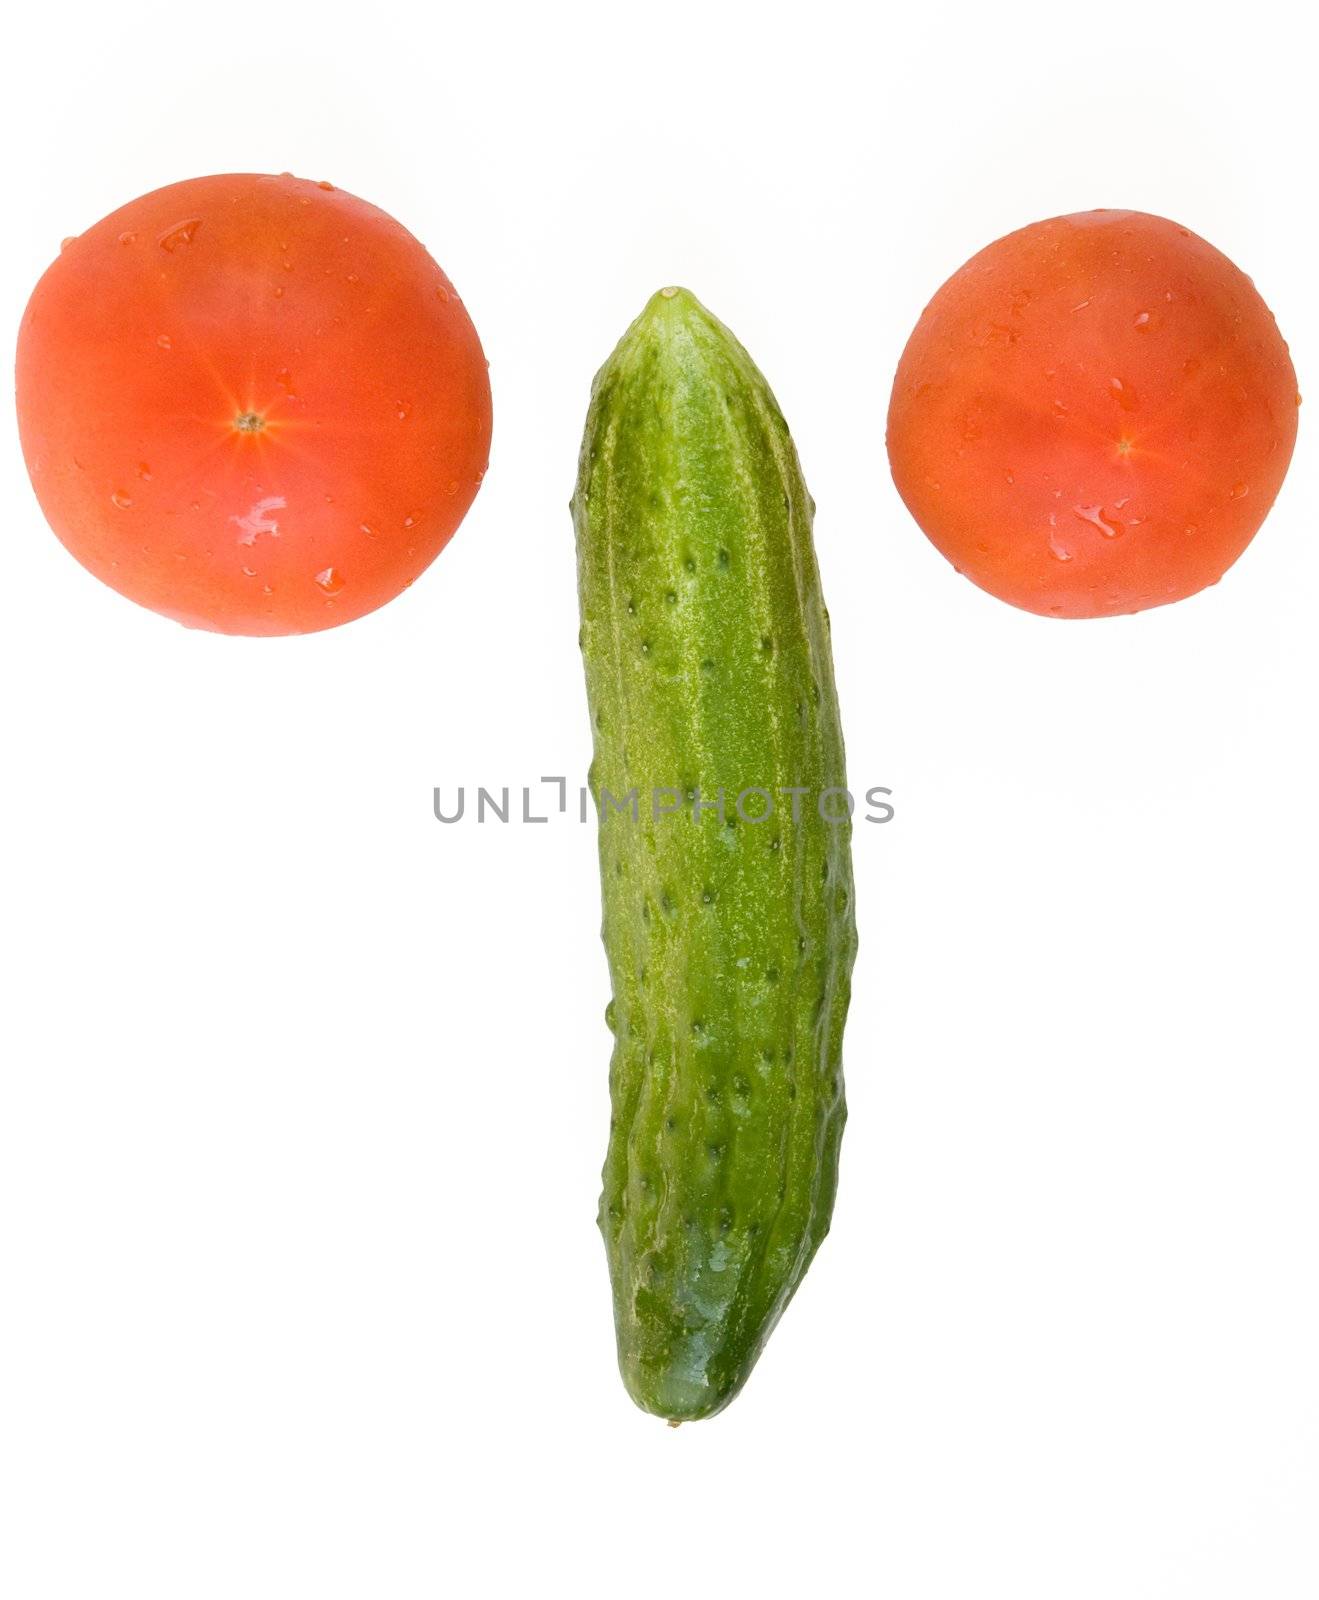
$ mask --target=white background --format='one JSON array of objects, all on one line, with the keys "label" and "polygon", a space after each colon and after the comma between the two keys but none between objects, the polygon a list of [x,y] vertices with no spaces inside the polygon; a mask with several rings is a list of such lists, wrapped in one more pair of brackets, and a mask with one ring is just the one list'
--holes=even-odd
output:
[{"label": "white background", "polygon": [[[1155,210],[1203,233],[1253,275],[1290,341],[1303,389],[1319,369],[1313,46],[1291,6],[905,6],[663,4],[111,6],[64,2],[14,12],[1,107],[8,218],[0,271],[8,327],[61,240],[143,190],[202,172],[289,169],[354,190],[404,220],[456,279],[491,357],[496,413],[493,465],[473,512],[432,571],[385,611],[315,638],[248,642],[183,631],[100,588],[49,535],[26,483],[12,426],[3,441],[4,1063],[0,1080],[0,1590],[8,1600],[404,1600],[441,1595],[881,1595],[887,1600],[1312,1600],[1319,1588],[1319,1093],[1314,1028],[1316,447],[1307,411],[1289,481],[1257,541],[1220,587],[1177,607],[1101,623],[1050,623],[1006,608],[957,578],[908,519],[887,477],[882,426],[893,365],[924,300],[975,248],[1034,218],[1102,205]],[[834,1231],[741,1399],[721,1418],[672,1432],[633,1409],[616,1378],[605,1259],[592,1221],[607,1124],[605,985],[592,828],[438,826],[431,787],[584,776],[588,754],[568,502],[591,375],[652,290],[688,284],[744,339],[779,393],[811,483],[854,784],[891,784],[898,816],[855,839],[861,956],[846,1054],[851,1110]]]}]

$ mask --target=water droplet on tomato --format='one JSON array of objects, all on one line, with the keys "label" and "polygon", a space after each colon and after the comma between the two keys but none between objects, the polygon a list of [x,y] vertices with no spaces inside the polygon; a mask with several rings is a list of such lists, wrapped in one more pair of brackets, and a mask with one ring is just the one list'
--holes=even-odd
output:
[{"label": "water droplet on tomato", "polygon": [[131,230],[127,230],[118,234],[118,242],[122,245],[126,246],[135,243],[137,239],[137,233]]},{"label": "water droplet on tomato", "polygon": [[421,513],[410,513],[403,520],[403,526],[409,529],[416,525],[420,518]]},{"label": "water droplet on tomato", "polygon": [[1095,527],[1103,537],[1110,539],[1119,537],[1125,529],[1116,520],[1105,517],[1102,506],[1077,506],[1073,507],[1074,514],[1081,520]]},{"label": "water droplet on tomato", "polygon": [[243,565],[240,570],[245,577],[254,578],[256,574],[255,570]]},{"label": "water droplet on tomato", "polygon": [[144,481],[151,481],[152,475],[148,464],[142,461],[137,468],[137,474],[139,478]]},{"label": "water droplet on tomato", "polygon": [[344,586],[344,580],[334,567],[327,567],[315,575],[315,581],[328,595],[334,595],[341,591]]},{"label": "water droplet on tomato", "polygon": [[132,508],[134,503],[131,497],[123,490],[117,490],[111,494],[111,501],[118,509],[125,510]]},{"label": "water droplet on tomato", "polygon": [[157,336],[156,344],[163,350],[168,350],[172,349],[172,341],[169,335],[163,334]]},{"label": "water droplet on tomato", "polygon": [[61,252],[65,251],[77,240],[78,236],[67,236],[61,240],[60,248]]},{"label": "water droplet on tomato", "polygon": [[286,508],[287,501],[281,496],[267,496],[258,500],[245,515],[231,515],[228,520],[241,529],[237,542],[242,545],[253,545],[259,535],[265,534],[278,538],[281,527],[273,513]]},{"label": "water droplet on tomato", "polygon": [[1234,500],[1245,497],[1249,492],[1249,485],[1244,482],[1239,482],[1234,484],[1229,493],[1229,498]]},{"label": "water droplet on tomato", "polygon": [[158,243],[165,250],[172,253],[184,246],[190,244],[201,224],[201,219],[194,218],[182,221],[164,232],[159,238]]},{"label": "water droplet on tomato", "polygon": [[1130,386],[1124,384],[1121,379],[1115,377],[1110,380],[1110,389],[1121,409],[1128,411],[1134,411],[1138,405],[1136,394]]},{"label": "water droplet on tomato", "polygon": [[411,408],[406,402],[398,402],[396,412],[398,420],[403,421],[409,417]]},{"label": "water droplet on tomato", "polygon": [[450,299],[450,295],[448,290],[442,284],[436,287],[436,295],[443,303],[448,303]]},{"label": "water droplet on tomato", "polygon": [[318,180],[316,186],[323,191],[333,191],[335,187],[333,184],[325,180]]},{"label": "water droplet on tomato", "polygon": [[359,524],[360,531],[366,536],[374,538],[376,535],[376,530],[367,523],[363,522]]},{"label": "water droplet on tomato", "polygon": [[1137,330],[1143,331],[1147,331],[1151,321],[1150,314],[1146,311],[1142,311],[1135,318],[1134,325]]}]

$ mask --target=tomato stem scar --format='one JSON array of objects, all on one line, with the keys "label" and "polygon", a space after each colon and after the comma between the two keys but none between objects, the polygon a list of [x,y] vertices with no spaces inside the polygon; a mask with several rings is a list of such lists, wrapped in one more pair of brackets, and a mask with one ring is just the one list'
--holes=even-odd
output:
[{"label": "tomato stem scar", "polygon": [[256,413],[248,411],[242,414],[235,419],[234,427],[241,432],[260,432],[265,426],[264,419]]}]

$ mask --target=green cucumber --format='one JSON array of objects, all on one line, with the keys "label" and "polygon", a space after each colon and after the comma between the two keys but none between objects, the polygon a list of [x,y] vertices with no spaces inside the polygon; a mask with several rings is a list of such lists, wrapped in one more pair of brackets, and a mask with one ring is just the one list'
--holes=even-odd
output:
[{"label": "green cucumber", "polygon": [[845,1113],[840,1054],[856,944],[844,754],[825,611],[811,536],[813,508],[786,424],[766,382],[735,337],[685,290],[664,289],[652,299],[595,379],[574,496],[584,663],[595,744],[590,784],[598,806],[604,940],[612,983],[611,1129],[599,1216],[611,1270],[620,1372],[638,1406],[675,1422],[713,1415],[739,1391],[829,1227]]}]

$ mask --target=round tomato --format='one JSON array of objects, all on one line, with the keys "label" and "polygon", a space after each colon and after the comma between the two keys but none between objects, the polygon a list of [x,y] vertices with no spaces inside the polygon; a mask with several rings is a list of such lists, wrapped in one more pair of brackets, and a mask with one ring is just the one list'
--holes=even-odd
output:
[{"label": "round tomato", "polygon": [[1293,452],[1299,396],[1286,345],[1251,280],[1211,245],[1173,222],[1142,213],[1104,210],[1057,218],[1024,228],[983,249],[944,284],[920,318],[898,366],[888,417],[888,446],[895,485],[921,528],[954,566],[987,591],[1026,610],[1059,617],[1090,617],[1132,612],[1185,598],[1217,580],[1249,544],[1278,492]]},{"label": "round tomato", "polygon": [[227,175],[177,183],[133,201],[67,243],[32,295],[18,336],[17,395],[23,453],[42,508],[59,538],[86,568],[124,595],[185,624],[236,634],[289,634],[323,629],[351,620],[389,601],[420,574],[448,541],[475,495],[488,461],[492,415],[487,368],[475,329],[446,276],[411,234],[380,210],[327,184],[281,176]]}]

